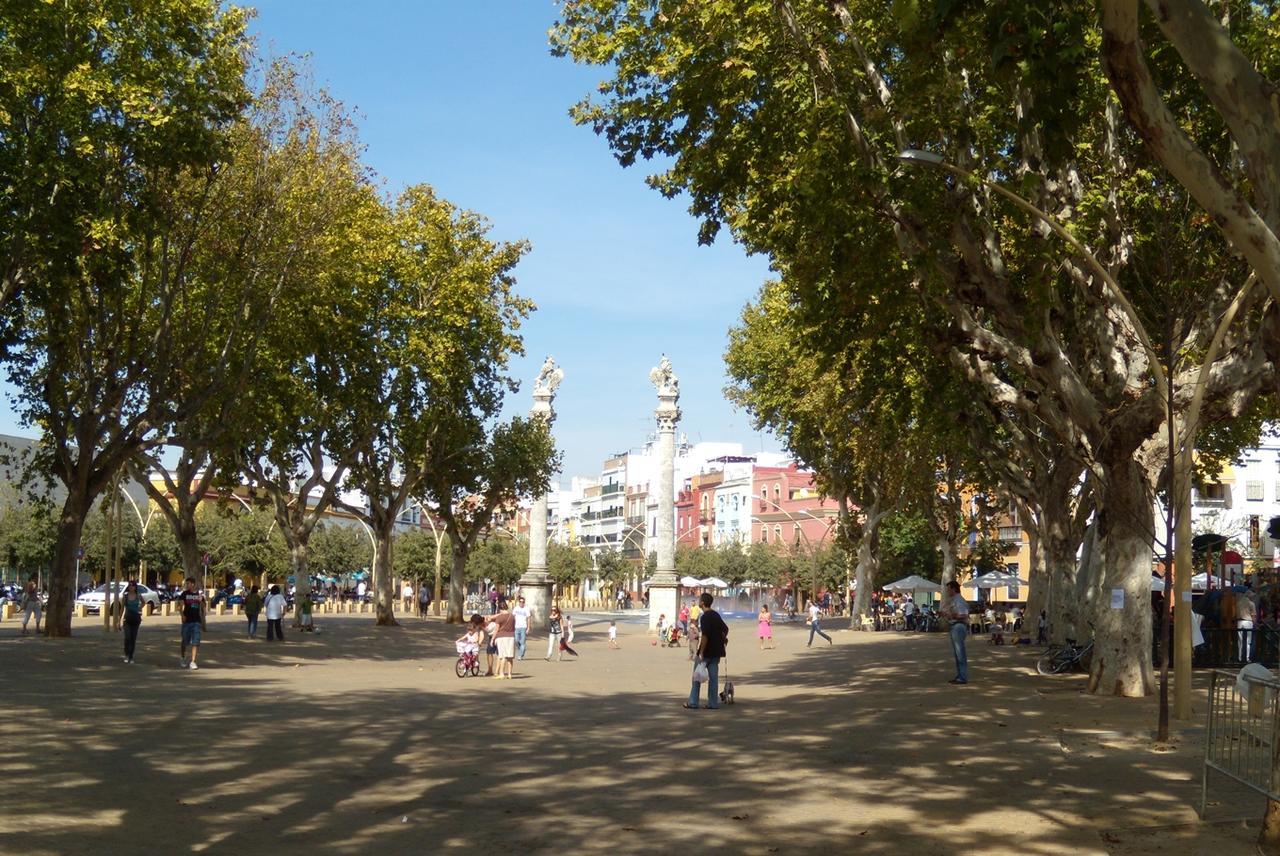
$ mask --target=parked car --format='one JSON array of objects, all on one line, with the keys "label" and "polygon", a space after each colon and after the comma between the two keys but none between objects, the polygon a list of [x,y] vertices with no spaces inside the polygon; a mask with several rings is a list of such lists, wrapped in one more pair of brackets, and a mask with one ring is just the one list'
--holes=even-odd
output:
[{"label": "parked car", "polygon": [[[105,600],[107,588],[105,583],[77,597],[74,603],[78,606],[84,606],[89,613],[99,613]],[[154,590],[140,583],[137,587],[145,608],[149,615],[160,608],[161,600],[159,594]],[[113,592],[113,602],[122,595],[127,583],[119,582],[114,585]]]}]

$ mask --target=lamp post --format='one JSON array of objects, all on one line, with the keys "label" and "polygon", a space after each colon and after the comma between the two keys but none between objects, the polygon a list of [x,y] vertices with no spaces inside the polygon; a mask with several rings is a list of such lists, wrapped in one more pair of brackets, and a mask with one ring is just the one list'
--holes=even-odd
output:
[{"label": "lamp post", "polygon": [[1176,531],[1175,538],[1174,587],[1179,608],[1174,610],[1174,670],[1175,680],[1174,717],[1187,720],[1191,715],[1191,650],[1190,615],[1192,562],[1191,535],[1191,472],[1198,425],[1210,369],[1220,350],[1227,331],[1256,282],[1256,276],[1251,274],[1237,293],[1220,321],[1203,359],[1191,400],[1184,415],[1182,431],[1177,433],[1171,385],[1134,309],[1112,276],[1090,251],[1050,215],[998,184],[948,162],[939,154],[915,149],[906,149],[899,154],[899,160],[905,164],[938,168],[988,188],[1018,208],[1045,223],[1053,233],[1063,239],[1103,282],[1109,293],[1127,316],[1148,358],[1156,387],[1164,404],[1165,416],[1170,433],[1170,496]]}]

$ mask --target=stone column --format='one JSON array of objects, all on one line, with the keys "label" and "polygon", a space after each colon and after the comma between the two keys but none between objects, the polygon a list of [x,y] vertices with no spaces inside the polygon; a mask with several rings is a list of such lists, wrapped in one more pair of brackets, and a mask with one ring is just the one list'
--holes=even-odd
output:
[{"label": "stone column", "polygon": [[649,625],[651,630],[656,629],[659,616],[665,614],[669,623],[675,620],[679,610],[680,594],[679,582],[675,570],[674,487],[675,429],[681,415],[678,405],[679,393],[678,377],[674,373],[669,359],[663,355],[658,366],[651,370],[650,379],[657,391],[658,405],[655,411],[658,433],[659,472],[657,489],[659,493],[656,532],[656,567],[653,577],[648,581],[649,603]]},{"label": "stone column", "polygon": [[[529,562],[527,570],[518,582],[520,596],[525,597],[526,605],[532,612],[530,627],[547,627],[551,601],[552,582],[547,572],[548,498],[544,494],[535,498],[530,511]],[[547,357],[534,384],[533,395],[534,403],[530,413],[532,418],[542,419],[549,423],[554,419],[553,401],[556,389],[563,378],[563,371],[555,365],[553,358]]]}]

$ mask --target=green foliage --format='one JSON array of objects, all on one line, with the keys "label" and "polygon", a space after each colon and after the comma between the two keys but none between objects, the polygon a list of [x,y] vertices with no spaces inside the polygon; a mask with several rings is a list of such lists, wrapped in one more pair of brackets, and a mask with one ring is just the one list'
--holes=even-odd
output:
[{"label": "green foliage", "polygon": [[[397,534],[394,542],[393,559],[396,575],[417,581],[434,580],[436,569],[436,557],[437,547],[435,535],[430,530],[415,529]],[[442,579],[447,579],[450,565],[444,557],[448,557],[448,544],[443,544],[441,567]]]},{"label": "green foliage", "polygon": [[942,566],[935,535],[927,520],[918,514],[900,514],[892,514],[882,523],[879,531],[880,565],[874,582],[877,588],[908,575],[915,574],[931,580],[939,580]]},{"label": "green foliage", "polygon": [[10,569],[24,577],[38,570],[47,570],[52,564],[57,535],[57,520],[53,508],[46,502],[16,501],[16,494],[13,501],[5,503],[0,513],[0,565],[9,568],[10,557],[17,562]]},{"label": "green foliage", "polygon": [[197,516],[197,528],[200,551],[210,555],[209,572],[214,578],[225,579],[240,576],[265,574],[274,579],[282,579],[287,575],[289,567],[288,551],[273,514],[268,510],[256,508],[252,511],[203,503]]},{"label": "green foliage", "polygon": [[[111,305],[111,292],[128,279],[148,248],[140,238],[163,222],[162,186],[175,173],[216,163],[225,144],[224,130],[237,116],[249,97],[244,82],[247,47],[245,11],[210,0],[155,0],[144,11],[128,0],[93,0],[71,3],[18,0],[0,5],[0,187],[6,188],[6,203],[0,207],[0,307],[22,296],[29,310],[49,312],[83,287],[101,291],[101,308]],[[8,341],[32,320],[8,313],[0,337]]]},{"label": "green foliage", "polygon": [[636,566],[622,556],[621,552],[615,549],[602,551],[596,554],[596,567],[595,573],[606,586],[615,587],[621,584],[627,579],[636,574]]},{"label": "green foliage", "polygon": [[371,567],[373,558],[371,542],[360,525],[345,525],[331,522],[319,524],[313,531],[309,540],[309,571],[312,575],[327,576],[340,576]]},{"label": "green foliage", "polygon": [[590,552],[579,546],[568,546],[552,542],[548,544],[547,562],[549,575],[557,584],[564,585],[578,584],[594,574]]},{"label": "green foliage", "polygon": [[524,572],[528,564],[528,550],[525,544],[506,537],[490,537],[481,542],[470,556],[467,566],[467,575],[468,581],[490,580],[492,584],[503,586],[515,583]]}]

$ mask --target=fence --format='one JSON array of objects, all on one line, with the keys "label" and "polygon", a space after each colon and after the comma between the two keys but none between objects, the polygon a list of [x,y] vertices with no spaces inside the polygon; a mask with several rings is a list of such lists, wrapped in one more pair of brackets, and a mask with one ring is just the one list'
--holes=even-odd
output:
[{"label": "fence", "polygon": [[1280,800],[1280,778],[1276,774],[1277,757],[1276,741],[1280,719],[1280,680],[1215,669],[1211,676],[1205,738],[1205,752],[1199,813],[1201,820],[1205,818],[1210,770],[1214,770],[1272,799]]},{"label": "fence", "polygon": [[1272,669],[1280,664],[1280,636],[1274,628],[1262,626],[1251,629],[1217,628],[1201,628],[1206,643],[1195,648],[1193,663],[1199,667],[1239,667],[1251,662],[1260,663]]}]

